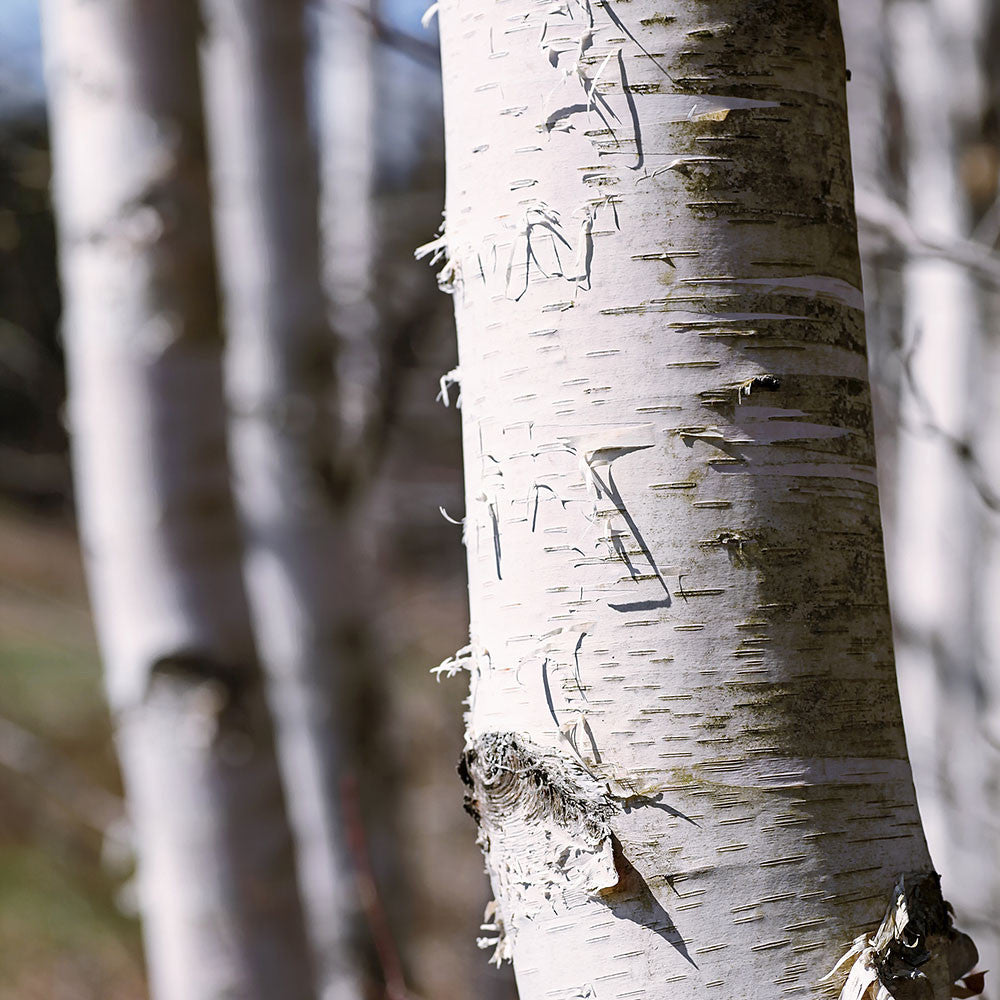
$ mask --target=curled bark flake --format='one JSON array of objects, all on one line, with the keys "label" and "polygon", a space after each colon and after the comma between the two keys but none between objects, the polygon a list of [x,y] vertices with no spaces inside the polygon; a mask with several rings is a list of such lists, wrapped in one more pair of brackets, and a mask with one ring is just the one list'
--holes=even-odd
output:
[{"label": "curled bark flake", "polygon": [[456,651],[454,655],[448,657],[430,671],[439,683],[442,675],[448,678],[454,677],[464,669],[472,671],[475,660],[475,647],[470,643]]},{"label": "curled bark flake", "polygon": [[459,387],[459,391],[456,401],[456,409],[461,408],[461,375],[460,368],[456,366],[440,377],[439,384],[439,392],[435,400],[441,402],[446,408],[450,406],[450,390],[451,386],[455,386]]},{"label": "curled bark flake", "polygon": [[502,964],[503,960],[512,958],[511,947],[502,915],[497,904],[496,900],[490,900],[485,907],[483,922],[479,928],[488,935],[476,938],[477,947],[483,950],[495,949],[488,962],[498,967]]},{"label": "curled bark flake", "polygon": [[764,374],[754,376],[746,380],[739,386],[737,396],[739,402],[748,397],[755,391],[767,391],[771,392],[778,391],[781,387],[781,380],[778,376],[771,374]]},{"label": "curled bark flake", "polygon": [[878,929],[873,935],[860,935],[823,981],[835,981],[845,976],[839,1000],[941,1000],[945,998],[975,996],[983,989],[983,974],[969,974],[978,959],[978,952],[970,938],[953,927],[951,906],[942,899],[939,874],[933,872],[902,875],[895,887],[892,900]]},{"label": "curled bark flake", "polygon": [[[413,255],[418,261],[428,256],[432,267],[444,260],[442,268],[437,274],[438,287],[447,294],[453,294],[461,282],[459,262],[449,245],[444,222],[439,229],[435,239],[416,248]],[[437,9],[435,4],[431,9]]]}]

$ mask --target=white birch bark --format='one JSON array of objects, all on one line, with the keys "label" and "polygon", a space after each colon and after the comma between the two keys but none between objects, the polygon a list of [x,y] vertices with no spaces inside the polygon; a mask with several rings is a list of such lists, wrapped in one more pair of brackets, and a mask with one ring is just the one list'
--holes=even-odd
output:
[{"label": "white birch bark", "polygon": [[350,582],[336,509],[340,486],[333,466],[335,421],[333,337],[328,325],[321,276],[316,155],[308,128],[305,83],[303,4],[248,0],[203,0],[208,32],[204,58],[221,272],[228,329],[227,372],[237,499],[246,534],[248,585],[261,654],[268,676],[279,750],[300,857],[300,879],[324,997],[334,1000],[358,997],[361,988],[351,944],[356,911],[354,882],[347,863],[339,810],[342,751],[338,725],[337,596]]},{"label": "white birch bark", "polygon": [[310,961],[294,874],[292,845],[241,577],[239,535],[228,478],[219,335],[196,51],[197,15],[193,5],[163,0],[94,3],[87,0],[46,0],[44,26],[65,309],[64,324],[80,526],[126,789],[139,847],[139,887],[152,991],[157,1000],[311,998]]},{"label": "white birch bark", "polygon": [[[843,54],[835,3],[632,2],[440,0],[448,172],[443,281],[456,293],[465,446],[472,672],[465,773],[497,901],[491,924],[499,957],[512,956],[522,998],[702,997],[711,987],[733,1000],[792,992],[837,995],[851,968],[846,997],[902,987],[887,964],[875,972],[871,947],[887,956],[890,922],[874,935],[888,903],[905,896],[933,959],[922,966],[929,997],[944,998],[972,958],[943,911],[917,814],[899,712],[885,590],[846,124]],[[832,979],[819,982],[859,934],[870,933]],[[893,889],[902,873],[917,873],[917,889]]]}]

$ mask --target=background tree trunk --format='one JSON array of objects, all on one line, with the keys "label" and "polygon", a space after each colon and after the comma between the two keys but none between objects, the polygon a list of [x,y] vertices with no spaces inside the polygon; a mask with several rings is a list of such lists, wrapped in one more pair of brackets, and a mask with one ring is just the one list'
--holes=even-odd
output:
[{"label": "background tree trunk", "polygon": [[[1000,598],[1000,462],[1000,392],[1000,296],[994,286],[982,301],[981,339],[975,374],[975,408],[967,429],[979,475],[983,476],[991,502],[980,506],[978,559],[973,570],[977,661],[971,687],[973,711],[977,714],[975,746],[982,753],[975,773],[985,779],[972,789],[973,823],[961,822],[971,849],[969,871],[980,875],[966,910],[986,940],[982,956],[992,969],[1000,968],[1000,779]],[[995,56],[1000,44],[1000,6],[991,3],[987,8],[987,30],[981,33],[980,61],[988,87],[985,119],[989,123],[986,131],[995,156],[1000,150],[1000,66]],[[981,219],[974,233],[996,253],[1000,229],[1000,192],[997,188],[997,162],[994,158],[992,203],[980,204]]]},{"label": "background tree trunk", "polygon": [[847,89],[852,162],[858,214],[868,354],[878,455],[880,509],[884,526],[895,524],[897,451],[899,442],[899,406],[901,390],[902,323],[902,288],[901,263],[906,253],[880,227],[886,204],[897,195],[896,171],[901,128],[898,93],[895,80],[887,20],[889,3],[884,0],[839,0],[849,78]]},{"label": "background tree trunk", "polygon": [[[835,2],[753,6],[721,1],[674,5],[667,14],[652,0],[535,6],[442,0],[441,16],[448,166],[444,283],[456,293],[465,446],[472,673],[465,774],[498,903],[491,924],[498,957],[513,956],[521,998],[696,997],[712,986],[735,1000],[774,990],[836,994],[848,972],[817,985],[859,933],[874,932],[903,872],[935,885],[914,799],[898,704],[885,587],[844,94],[845,68]],[[933,996],[944,997],[968,960],[946,961],[956,945],[938,892],[926,917],[949,942],[931,939]]]},{"label": "background tree trunk", "polygon": [[[972,655],[970,549],[975,537],[974,499],[953,443],[964,435],[970,364],[978,318],[975,283],[966,269],[947,260],[925,258],[908,260],[903,270],[903,324],[900,357],[904,375],[899,404],[900,434],[895,492],[898,498],[890,556],[899,667],[910,750],[913,757],[923,819],[934,854],[947,879],[953,874],[954,845],[960,834],[946,805],[949,759],[960,756],[968,732],[953,725],[954,706],[949,692]],[[906,205],[911,220],[923,231],[947,242],[965,237],[970,228],[956,170],[954,118],[951,95],[940,87],[948,61],[933,3],[894,3],[891,20],[893,49],[905,135]]]},{"label": "background tree trunk", "polygon": [[[983,290],[972,271],[953,260],[916,256],[907,261],[904,272],[904,323],[901,356],[900,440],[897,483],[898,506],[889,548],[891,585],[903,706],[922,816],[932,850],[959,918],[976,934],[986,967],[997,967],[998,953],[996,865],[983,862],[996,854],[996,747],[990,739],[985,678],[990,674],[981,637],[997,613],[981,606],[982,581],[977,570],[992,514],[979,463],[983,452],[979,429],[990,425],[973,401],[986,346]],[[965,171],[969,137],[979,135],[986,99],[982,51],[987,5],[977,0],[919,2],[894,2],[890,24],[905,139],[906,211],[915,231],[943,246],[956,245],[972,237],[972,215]]]},{"label": "background tree trunk", "polygon": [[379,358],[376,311],[372,295],[375,269],[376,232],[374,196],[376,167],[375,118],[375,51],[372,23],[375,12],[371,0],[325,0],[317,6],[316,34],[318,53],[315,76],[320,144],[321,227],[323,239],[323,273],[332,325],[337,334],[341,425],[341,433],[354,442],[361,436],[379,392]]},{"label": "background tree trunk", "polygon": [[205,61],[220,260],[229,333],[227,371],[237,498],[247,537],[247,578],[261,653],[268,676],[283,772],[300,852],[300,879],[326,998],[357,998],[361,987],[352,941],[357,913],[354,881],[347,862],[340,808],[344,744],[338,714],[345,664],[338,635],[340,591],[351,586],[352,567],[346,558],[338,507],[344,484],[334,463],[338,417],[334,392],[334,339],[328,324],[321,274],[316,155],[308,125],[305,80],[304,4],[264,0],[205,0],[207,39]]},{"label": "background tree trunk", "polygon": [[[310,8],[314,16],[311,71],[319,148],[320,214],[322,272],[330,325],[336,337],[336,366],[338,397],[338,464],[343,491],[335,509],[342,528],[338,557],[351,571],[351,585],[329,594],[327,614],[338,622],[344,760],[354,800],[355,836],[363,836],[372,864],[367,898],[384,908],[395,933],[368,912],[374,947],[390,996],[405,989],[396,941],[410,924],[410,893],[401,858],[409,817],[401,805],[402,767],[391,733],[393,681],[381,618],[386,571],[379,549],[387,543],[385,521],[378,517],[372,496],[404,393],[413,346],[426,322],[424,303],[415,302],[400,277],[426,272],[411,270],[412,256],[396,249],[394,266],[401,257],[406,273],[378,273],[387,258],[376,199],[379,130],[377,80],[385,78],[375,32],[378,10],[371,0],[321,0]],[[395,317],[393,308],[401,297],[410,308]],[[425,301],[439,298],[423,284]],[[375,884],[393,889],[380,895]]]},{"label": "background tree trunk", "polygon": [[961,924],[975,934],[984,967],[996,968],[1000,943],[998,916],[995,697],[995,645],[990,638],[996,618],[990,554],[1000,495],[985,457],[991,454],[993,378],[988,315],[996,292],[973,261],[988,261],[996,239],[996,148],[988,93],[993,51],[988,24],[994,5],[978,0],[895,0],[887,3],[841,0],[850,70],[851,130],[861,229],[870,360],[876,396],[880,478],[899,673],[907,735],[924,826],[947,895]]},{"label": "background tree trunk", "polygon": [[230,494],[214,269],[197,66],[197,13],[192,5],[171,0],[95,3],[84,0],[50,0],[45,5],[45,31],[66,308],[65,327],[80,521],[123,770],[140,852],[140,892],[153,993],[160,1000],[311,998],[311,969],[294,873],[292,847],[241,575],[239,533]]}]

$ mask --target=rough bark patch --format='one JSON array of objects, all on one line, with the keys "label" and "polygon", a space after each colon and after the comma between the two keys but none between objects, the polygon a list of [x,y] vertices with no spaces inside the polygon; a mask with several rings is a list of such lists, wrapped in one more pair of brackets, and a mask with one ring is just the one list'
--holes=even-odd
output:
[{"label": "rough bark patch", "polygon": [[847,973],[840,994],[841,1000],[942,1000],[952,997],[970,997],[982,992],[982,975],[968,976],[979,958],[971,938],[952,927],[952,907],[942,898],[939,874],[931,872],[906,874],[900,877],[882,923],[874,935],[860,935],[825,980],[835,980]]},{"label": "rough bark patch", "polygon": [[[465,807],[479,825],[479,841],[483,849],[497,901],[488,914],[484,928],[496,936],[479,940],[481,947],[496,946],[492,960],[497,963],[512,956],[513,942],[520,920],[532,917],[556,898],[584,895],[602,898],[622,883],[622,873],[617,863],[610,821],[622,808],[609,791],[574,758],[534,745],[514,733],[496,732],[481,736],[464,752],[457,769],[466,787]],[[502,829],[503,837],[493,836]]]},{"label": "rough bark patch", "polygon": [[466,786],[465,808],[479,825],[480,839],[497,898],[488,908],[482,928],[494,936],[478,939],[481,948],[494,947],[493,962],[511,957],[518,923],[550,908],[559,896],[568,904],[584,895],[600,901],[619,918],[642,924],[671,944],[690,964],[695,964],[674,922],[626,854],[625,848],[610,826],[615,816],[637,806],[659,804],[642,795],[618,796],[607,781],[595,776],[573,757],[535,745],[514,733],[494,732],[479,737],[463,754],[457,770]]},{"label": "rough bark patch", "polygon": [[481,826],[498,826],[515,814],[527,821],[551,819],[596,849],[602,847],[611,835],[609,821],[620,809],[618,803],[582,765],[566,755],[544,750],[512,733],[488,733],[478,739],[463,754],[458,767],[459,774],[467,788],[465,807]]}]

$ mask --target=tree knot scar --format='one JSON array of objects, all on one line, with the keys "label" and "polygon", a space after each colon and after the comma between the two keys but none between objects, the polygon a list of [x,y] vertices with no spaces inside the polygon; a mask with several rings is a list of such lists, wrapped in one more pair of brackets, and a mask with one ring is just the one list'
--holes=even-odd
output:
[{"label": "tree knot scar", "polygon": [[750,378],[746,380],[739,386],[738,393],[738,402],[749,397],[754,391],[762,391],[773,392],[778,391],[781,387],[781,380],[778,376],[771,374],[762,374]]},{"label": "tree knot scar", "polygon": [[242,762],[252,748],[255,723],[253,714],[261,696],[261,677],[256,665],[227,663],[199,650],[178,650],[151,663],[143,701],[143,706],[170,705],[171,717],[178,720],[177,738],[181,742],[205,748],[213,746],[232,762]]},{"label": "tree knot scar", "polygon": [[731,564],[737,567],[746,568],[753,565],[760,550],[760,542],[756,535],[736,530],[721,530],[711,537],[699,541],[699,545],[704,548],[721,548],[728,556]]},{"label": "tree knot scar", "polygon": [[496,898],[491,923],[504,931],[486,942],[497,947],[492,960],[498,961],[510,956],[519,925],[554,907],[561,898],[560,909],[586,897],[605,899],[622,884],[621,862],[616,863],[615,839],[609,824],[622,810],[621,804],[579,761],[565,753],[536,745],[519,734],[493,731],[476,738],[465,750],[457,768],[466,787],[465,808],[479,825],[479,836]]},{"label": "tree knot scar", "polygon": [[877,931],[873,934],[859,936],[833,969],[820,982],[843,981],[839,1000],[941,1000],[945,998],[979,996],[984,990],[984,973],[971,971],[979,958],[977,950],[970,937],[952,927],[952,908],[942,897],[939,874],[932,872],[907,874],[900,877],[894,889],[893,898]]},{"label": "tree knot scar", "polygon": [[156,683],[164,686],[168,685],[178,694],[194,694],[199,703],[214,714],[219,714],[226,709],[239,703],[245,696],[248,687],[254,678],[252,674],[238,666],[221,662],[210,655],[194,651],[182,650],[156,660],[150,667],[150,688]]},{"label": "tree knot scar", "polygon": [[467,804],[474,804],[483,821],[496,826],[516,815],[527,821],[552,820],[597,846],[610,835],[609,820],[621,810],[619,804],[580,762],[565,754],[540,748],[514,733],[495,732],[483,735],[462,754],[458,772],[469,790],[466,796]]}]

